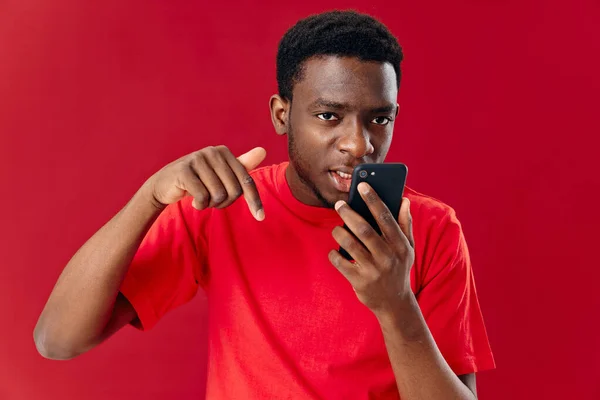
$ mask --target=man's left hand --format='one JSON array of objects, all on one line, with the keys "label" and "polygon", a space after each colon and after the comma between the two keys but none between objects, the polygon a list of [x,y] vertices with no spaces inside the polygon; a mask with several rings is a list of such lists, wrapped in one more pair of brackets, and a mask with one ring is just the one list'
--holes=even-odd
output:
[{"label": "man's left hand", "polygon": [[410,213],[410,203],[407,198],[403,198],[397,222],[386,205],[369,185],[363,182],[358,185],[359,192],[373,215],[382,233],[380,236],[366,220],[353,210],[343,201],[336,202],[335,208],[349,229],[355,236],[341,226],[334,228],[332,234],[337,243],[353,257],[354,262],[348,261],[336,249],[329,252],[329,260],[348,280],[356,292],[358,299],[377,315],[392,313],[401,304],[407,301],[413,295],[410,286],[410,273],[414,260],[414,241],[412,231],[412,219]]}]

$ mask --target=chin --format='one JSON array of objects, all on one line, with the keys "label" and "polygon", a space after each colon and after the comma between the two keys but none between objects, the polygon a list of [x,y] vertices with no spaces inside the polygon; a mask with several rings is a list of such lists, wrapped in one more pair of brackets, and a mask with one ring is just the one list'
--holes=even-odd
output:
[{"label": "chin", "polygon": [[348,202],[349,197],[349,193],[339,192],[332,194],[323,195],[323,193],[321,192],[316,192],[317,196],[323,205],[324,207],[333,209],[336,202],[340,200],[344,200],[342,201]]}]

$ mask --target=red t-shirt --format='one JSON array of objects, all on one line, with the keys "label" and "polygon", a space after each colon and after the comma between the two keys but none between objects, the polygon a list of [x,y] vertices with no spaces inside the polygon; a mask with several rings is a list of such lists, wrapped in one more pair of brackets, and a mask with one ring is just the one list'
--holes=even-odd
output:
[{"label": "red t-shirt", "polygon": [[[397,388],[380,327],[373,313],[359,301],[350,284],[328,260],[328,251],[339,248],[331,233],[334,226],[343,224],[335,210],[304,205],[293,196],[285,178],[287,162],[251,172],[261,196],[266,217],[262,222],[255,221],[242,197],[228,208],[198,211],[192,207],[190,197],[166,208],[151,228],[136,255],[120,289],[136,309],[142,329],[149,329],[168,311],[191,300],[200,286],[206,291],[209,310],[209,354],[207,399],[399,399]],[[404,195],[410,199],[415,243],[415,262],[411,272],[411,284],[429,328],[442,354],[454,372],[459,375],[495,367],[477,297],[467,246],[459,223],[453,210],[441,202],[406,188]]]}]

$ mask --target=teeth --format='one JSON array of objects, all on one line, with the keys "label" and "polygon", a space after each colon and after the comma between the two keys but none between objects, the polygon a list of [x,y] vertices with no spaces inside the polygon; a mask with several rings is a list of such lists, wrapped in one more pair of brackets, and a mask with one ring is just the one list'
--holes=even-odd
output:
[{"label": "teeth", "polygon": [[350,179],[351,177],[351,175],[340,171],[335,171],[338,175],[344,179]]}]

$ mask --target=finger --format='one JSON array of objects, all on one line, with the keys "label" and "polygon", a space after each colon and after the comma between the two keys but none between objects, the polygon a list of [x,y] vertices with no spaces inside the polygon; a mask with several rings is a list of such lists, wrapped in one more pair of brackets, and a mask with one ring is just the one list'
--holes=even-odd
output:
[{"label": "finger", "polygon": [[209,207],[216,207],[227,199],[228,195],[227,192],[220,179],[215,172],[212,166],[204,156],[196,157],[192,165],[194,170],[210,194],[210,198]]},{"label": "finger", "polygon": [[372,187],[367,182],[361,182],[357,187],[361,196],[365,202],[378,225],[385,239],[390,243],[398,243],[398,241],[405,241],[402,235],[398,222],[392,214],[387,206],[381,199]]},{"label": "finger", "polygon": [[414,242],[413,229],[412,216],[410,212],[410,200],[404,196],[401,206],[399,214],[399,218],[398,223],[402,232],[407,239],[413,249],[414,247]]},{"label": "finger", "polygon": [[258,221],[262,221],[265,217],[264,210],[260,196],[254,180],[249,173],[245,166],[227,150],[226,158],[231,169],[235,175],[241,187],[245,199],[252,214]]},{"label": "finger", "polygon": [[227,207],[240,197],[243,193],[240,183],[237,177],[230,166],[227,159],[227,154],[230,153],[228,149],[224,148],[224,150],[214,155],[214,158],[209,158],[211,164],[215,173],[219,178],[227,193],[227,199],[215,207],[218,209]]},{"label": "finger", "polygon": [[250,171],[257,167],[266,157],[266,150],[261,147],[257,147],[241,155],[237,158],[240,163],[244,166],[247,171]]},{"label": "finger", "polygon": [[351,255],[354,260],[362,266],[367,266],[372,264],[372,257],[367,249],[352,233],[340,226],[336,226],[332,231],[332,235],[336,242]]},{"label": "finger", "polygon": [[358,280],[360,276],[360,274],[357,266],[348,260],[343,257],[337,250],[331,250],[328,255],[329,260],[333,266],[335,266],[350,283],[354,287]]},{"label": "finger", "polygon": [[[387,254],[389,249],[385,241],[366,220],[352,209],[348,204],[343,201],[338,201],[335,205],[336,210],[348,228],[365,247],[369,251],[371,255],[376,255]],[[349,249],[345,248],[350,253]]]},{"label": "finger", "polygon": [[180,187],[193,197],[192,206],[197,209],[200,210],[207,208],[209,204],[210,199],[210,195],[208,191],[195,172],[189,165],[183,172],[181,178]]}]

